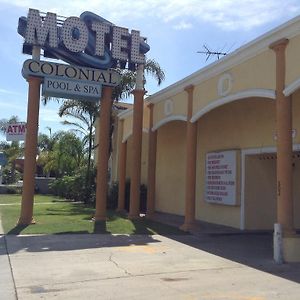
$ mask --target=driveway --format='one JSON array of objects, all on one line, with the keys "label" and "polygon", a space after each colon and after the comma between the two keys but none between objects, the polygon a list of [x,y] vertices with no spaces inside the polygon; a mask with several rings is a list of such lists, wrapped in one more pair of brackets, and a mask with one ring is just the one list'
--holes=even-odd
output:
[{"label": "driveway", "polygon": [[299,300],[300,290],[300,264],[292,264],[276,265],[272,259],[272,236],[268,234],[208,234],[164,237],[157,235],[152,236],[138,235],[133,236],[121,235],[76,234],[72,235],[0,236],[0,283],[0,299],[98,299],[180,299],[253,300],[276,299]]}]

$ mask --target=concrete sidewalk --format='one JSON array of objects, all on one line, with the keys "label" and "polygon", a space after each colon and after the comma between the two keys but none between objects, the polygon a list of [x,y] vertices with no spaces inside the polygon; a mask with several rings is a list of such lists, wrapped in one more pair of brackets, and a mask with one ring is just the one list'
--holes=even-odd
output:
[{"label": "concrete sidewalk", "polygon": [[6,241],[6,238],[3,233],[3,227],[2,229],[1,218],[0,220],[0,299],[6,300],[13,300],[17,299],[16,297],[16,293],[14,283],[14,281],[11,268],[10,259],[8,253]]},{"label": "concrete sidewalk", "polygon": [[[63,299],[151,299],[155,298],[162,299],[240,300],[300,300],[300,264],[290,264],[276,265],[272,259],[272,237],[271,233],[257,234],[241,234],[238,230],[207,224],[203,224],[195,229],[194,235],[185,235],[164,237],[157,235],[152,236],[142,235],[76,234],[62,235],[12,235],[4,236],[0,221],[0,300]],[[178,226],[182,220],[178,217],[168,218],[164,215],[158,215],[164,222]]]},{"label": "concrete sidewalk", "polygon": [[[300,293],[300,264],[280,265],[274,264],[271,258],[270,237],[262,235],[251,235],[241,239],[241,235],[219,236],[207,236],[197,237],[193,235],[165,237],[157,235],[152,236],[102,235],[95,234],[85,235],[68,235],[7,236],[6,240],[17,290],[17,299],[116,299],[179,299],[252,300],[277,299],[298,300]],[[15,299],[13,294],[3,294],[1,287],[0,299]],[[3,277],[8,284],[11,279]],[[1,258],[8,256],[2,253]]]}]

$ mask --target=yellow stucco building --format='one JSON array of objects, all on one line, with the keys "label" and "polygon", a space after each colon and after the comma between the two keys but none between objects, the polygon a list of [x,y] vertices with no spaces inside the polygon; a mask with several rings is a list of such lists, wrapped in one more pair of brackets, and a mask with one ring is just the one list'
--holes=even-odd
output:
[{"label": "yellow stucco building", "polygon": [[[240,48],[225,57],[145,99],[143,114],[141,172],[141,182],[148,186],[148,212],[149,217],[155,211],[185,216],[185,222],[182,228],[188,230],[195,220],[199,220],[229,226],[243,230],[271,230],[276,222],[283,226],[283,243],[289,250],[284,252],[286,260],[299,260],[299,254],[295,253],[295,249],[300,252],[300,243],[295,231],[300,229],[300,143],[300,16]],[[123,182],[126,178],[130,179],[130,171],[134,160],[132,154],[133,108],[119,114],[113,155],[112,180]]]}]

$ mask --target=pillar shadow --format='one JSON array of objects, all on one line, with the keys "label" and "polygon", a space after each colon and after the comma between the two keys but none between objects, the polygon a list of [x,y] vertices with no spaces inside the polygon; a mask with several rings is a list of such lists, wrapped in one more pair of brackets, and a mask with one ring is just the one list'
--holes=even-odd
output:
[{"label": "pillar shadow", "polygon": [[111,233],[107,231],[106,225],[106,221],[96,221],[95,220],[94,225],[93,233],[100,234],[106,234]]},{"label": "pillar shadow", "polygon": [[19,235],[23,230],[29,226],[30,225],[17,225],[9,231],[8,230],[7,235]]}]

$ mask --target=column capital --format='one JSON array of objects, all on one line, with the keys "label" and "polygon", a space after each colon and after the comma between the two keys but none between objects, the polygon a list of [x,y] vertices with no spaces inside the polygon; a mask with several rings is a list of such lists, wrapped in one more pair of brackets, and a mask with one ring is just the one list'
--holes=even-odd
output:
[{"label": "column capital", "polygon": [[189,85],[185,87],[184,90],[185,91],[188,93],[192,93],[194,89],[194,85]]},{"label": "column capital", "polygon": [[276,52],[283,50],[284,50],[289,42],[289,40],[285,38],[283,38],[269,45],[269,48]]},{"label": "column capital", "polygon": [[148,105],[147,103],[147,106],[150,110],[153,109],[154,105],[153,103],[149,103]]},{"label": "column capital", "polygon": [[144,96],[147,92],[145,89],[141,90],[142,89],[135,89],[131,91],[131,94],[135,95],[136,93],[137,95],[142,94]]},{"label": "column capital", "polygon": [[32,76],[30,76],[26,79],[28,83],[36,81],[36,82],[40,83],[44,80],[40,77]]}]

